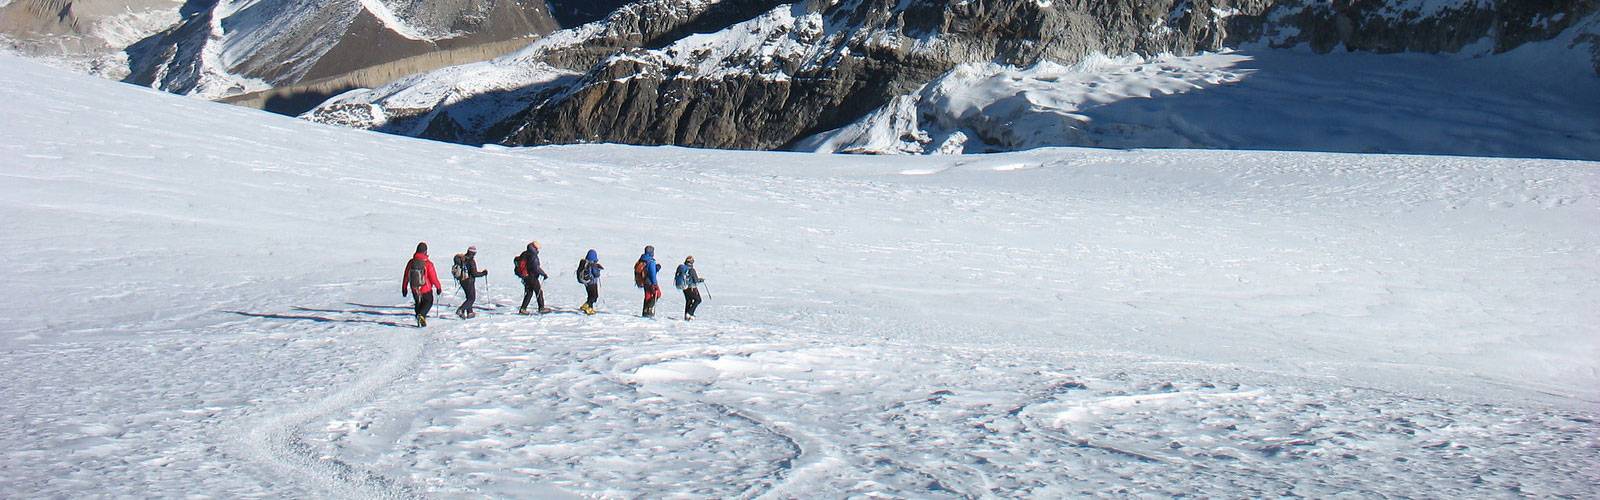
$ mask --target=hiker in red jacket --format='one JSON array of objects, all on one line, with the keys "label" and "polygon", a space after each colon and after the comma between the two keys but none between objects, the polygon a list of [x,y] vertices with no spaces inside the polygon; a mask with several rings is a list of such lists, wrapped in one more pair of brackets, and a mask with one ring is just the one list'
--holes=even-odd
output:
[{"label": "hiker in red jacket", "polygon": [[433,306],[436,294],[440,292],[442,287],[436,275],[435,269],[428,257],[426,242],[419,242],[413,258],[409,260],[403,277],[402,288],[402,296],[409,294],[413,297],[418,327],[425,327],[427,313]]}]

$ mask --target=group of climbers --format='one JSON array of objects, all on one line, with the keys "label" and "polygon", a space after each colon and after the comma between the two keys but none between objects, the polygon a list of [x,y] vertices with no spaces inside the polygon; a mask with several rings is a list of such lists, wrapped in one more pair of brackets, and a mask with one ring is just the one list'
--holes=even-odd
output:
[{"label": "group of climbers", "polygon": [[[426,326],[427,315],[442,288],[429,257],[427,243],[418,243],[412,258],[408,261],[402,284],[402,295],[413,297],[418,327]],[[514,260],[515,273],[523,285],[523,297],[517,313],[528,316],[530,301],[535,302],[537,314],[547,314],[554,311],[546,305],[542,281],[549,278],[540,261],[538,241],[532,241]],[[456,309],[456,315],[464,320],[475,317],[474,305],[477,299],[476,279],[488,276],[488,270],[479,270],[476,260],[477,248],[471,245],[465,253],[453,256],[452,275],[466,295],[464,302]],[[656,304],[662,295],[657,278],[660,269],[653,246],[647,246],[634,266],[634,285],[644,290],[643,317],[654,318]],[[578,309],[588,315],[598,314],[595,305],[599,298],[601,273],[604,269],[595,250],[590,249],[578,265],[575,273],[577,282],[585,287],[586,300]],[[702,299],[699,289],[705,282],[694,267],[694,256],[688,256],[675,272],[674,285],[684,293],[685,305],[684,320],[692,320]]]}]

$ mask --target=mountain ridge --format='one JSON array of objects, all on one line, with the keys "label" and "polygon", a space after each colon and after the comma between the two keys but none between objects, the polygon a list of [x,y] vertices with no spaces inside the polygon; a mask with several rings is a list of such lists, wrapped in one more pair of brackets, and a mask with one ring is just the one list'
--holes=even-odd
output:
[{"label": "mountain ridge", "polygon": [[[393,86],[342,96],[305,115],[313,120],[468,144],[526,145],[601,142],[748,149],[792,148],[807,138],[855,122],[965,64],[992,63],[1024,68],[1045,61],[1068,64],[1093,56],[1183,54],[1245,46],[1372,53],[1501,53],[1578,29],[1589,30],[1572,42],[1575,53],[1588,43],[1595,71],[1600,71],[1600,29],[1594,26],[1594,1],[1563,1],[1537,7],[1514,3],[1458,2],[1352,2],[1339,8],[1322,2],[1246,0],[1144,2],[1108,1],[1073,3],[1048,2],[855,0],[844,2],[673,2],[657,0],[632,3],[606,19],[554,35],[579,40],[568,47],[539,47],[490,63],[510,66],[544,64],[583,74],[557,90],[538,83],[518,90],[524,109],[510,115],[499,109],[486,111],[503,119],[488,120],[464,102],[506,102],[498,97],[464,94],[430,105],[391,102],[386,96],[405,93]],[[642,37],[606,37],[608,30],[643,33],[619,12],[647,9],[669,11],[673,6],[756,14],[716,29],[668,29],[661,43],[649,43]],[[653,16],[657,24],[685,26],[693,16]],[[406,81],[441,87],[425,75]],[[365,121],[350,116],[381,116],[383,120]],[[496,82],[495,88],[513,88],[515,82]]]}]

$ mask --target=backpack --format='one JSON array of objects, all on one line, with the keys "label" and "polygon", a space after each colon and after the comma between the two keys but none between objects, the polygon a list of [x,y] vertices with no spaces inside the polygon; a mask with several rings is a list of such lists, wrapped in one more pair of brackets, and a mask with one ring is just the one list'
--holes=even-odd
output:
[{"label": "backpack", "polygon": [[636,286],[641,288],[646,287],[648,283],[647,270],[647,264],[643,259],[639,259],[634,266],[634,276]]},{"label": "backpack", "polygon": [[419,294],[422,287],[426,282],[425,262],[422,259],[414,258],[408,264],[407,273],[409,286],[413,295]]},{"label": "backpack", "polygon": [[514,257],[515,275],[520,278],[524,278],[528,276],[527,261],[519,254],[518,256]]},{"label": "backpack", "polygon": [[676,271],[674,279],[676,288],[680,290],[684,290],[688,288],[690,283],[689,271],[689,267],[685,265],[680,265]]},{"label": "backpack", "polygon": [[469,274],[467,271],[465,264],[465,258],[464,254],[456,254],[453,259],[452,274],[455,280],[459,282],[464,281],[469,278]]},{"label": "backpack", "polygon": [[576,278],[579,284],[587,284],[590,282],[589,271],[589,263],[587,259],[580,259],[576,272]]}]

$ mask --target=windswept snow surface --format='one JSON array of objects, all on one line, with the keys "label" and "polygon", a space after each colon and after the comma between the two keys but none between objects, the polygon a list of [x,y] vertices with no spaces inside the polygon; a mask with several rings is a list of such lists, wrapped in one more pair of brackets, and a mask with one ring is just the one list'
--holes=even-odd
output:
[{"label": "windswept snow surface", "polygon": [[[813,496],[1338,495],[1595,497],[1600,480],[1600,213],[1600,164],[1564,161],[1267,152],[1046,150],[981,157],[848,157],[608,146],[480,150],[332,127],[143,90],[0,56],[0,176],[0,262],[9,273],[0,321],[0,488],[8,496],[263,497],[554,496]],[[490,274],[480,318],[410,329],[398,275],[416,240],[429,240],[441,274],[457,250],[475,243]],[[671,291],[657,320],[642,320],[626,269],[647,242],[669,266],[694,253],[712,293],[696,322],[680,322]],[[510,256],[531,238],[543,241],[552,316],[515,316]],[[570,266],[589,247],[609,266],[599,317],[571,314],[581,296]],[[449,286],[441,312],[458,303]]]}]

